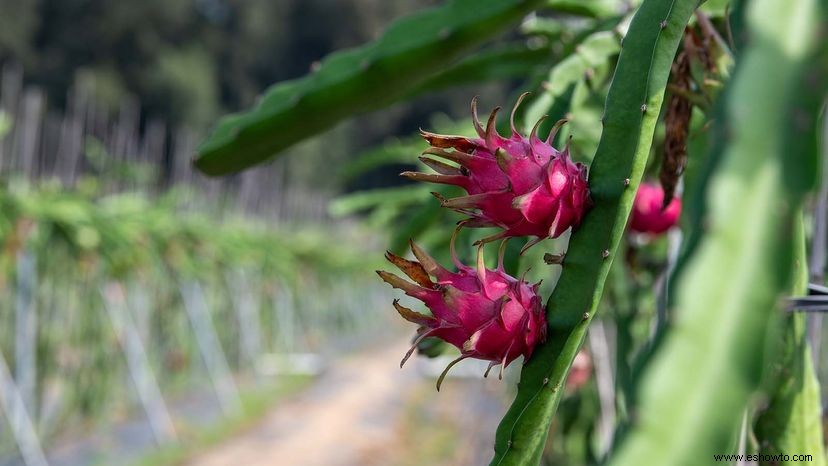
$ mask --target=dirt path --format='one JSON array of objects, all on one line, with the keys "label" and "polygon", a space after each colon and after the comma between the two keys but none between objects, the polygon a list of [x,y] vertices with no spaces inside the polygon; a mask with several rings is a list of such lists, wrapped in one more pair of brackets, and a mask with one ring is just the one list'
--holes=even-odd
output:
[{"label": "dirt path", "polygon": [[393,443],[396,435],[395,425],[404,413],[406,395],[412,385],[420,380],[414,369],[400,370],[398,364],[400,357],[406,350],[405,341],[347,358],[330,369],[310,389],[266,415],[265,419],[250,432],[226,442],[193,458],[188,464],[192,466],[229,466],[234,465],[257,466],[340,466],[361,464],[361,460],[382,446]]}]

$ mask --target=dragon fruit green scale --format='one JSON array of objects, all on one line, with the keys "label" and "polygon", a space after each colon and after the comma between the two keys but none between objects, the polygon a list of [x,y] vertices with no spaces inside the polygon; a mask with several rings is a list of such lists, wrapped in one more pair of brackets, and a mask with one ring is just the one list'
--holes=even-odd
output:
[{"label": "dragon fruit green scale", "polygon": [[420,341],[427,337],[437,337],[461,350],[461,356],[449,364],[437,382],[438,391],[448,369],[464,358],[475,358],[490,361],[487,374],[494,365],[501,364],[501,378],[504,367],[521,355],[528,360],[537,344],[545,339],[547,325],[544,311],[537,291],[539,284],[530,285],[505,273],[503,269],[502,253],[497,269],[486,269],[479,249],[477,268],[472,268],[463,264],[457,259],[452,238],[451,250],[453,260],[458,272],[449,272],[412,241],[410,247],[417,261],[410,261],[388,251],[386,258],[410,278],[414,283],[388,272],[377,271],[380,277],[390,285],[423,302],[430,311],[430,315],[416,312],[401,305],[398,300],[394,300],[393,305],[403,318],[420,326],[416,340],[401,362],[401,367],[411,355]]},{"label": "dragon fruit green scale", "polygon": [[556,237],[571,227],[577,227],[590,204],[586,166],[571,161],[568,142],[563,151],[559,151],[551,145],[557,131],[567,120],[561,120],[555,125],[545,141],[537,138],[537,129],[543,119],[537,122],[527,139],[515,129],[514,120],[515,112],[526,94],[522,94],[514,108],[511,117],[512,135],[508,138],[501,137],[495,129],[498,107],[493,110],[484,129],[478,118],[476,98],[472,100],[472,117],[479,138],[442,135],[420,131],[431,147],[423,153],[456,163],[457,167],[425,156],[419,158],[438,173],[405,172],[401,174],[411,179],[459,186],[467,192],[467,196],[450,199],[441,199],[442,205],[470,216],[464,224],[471,227],[501,227],[503,231],[480,242],[486,242],[505,237],[524,236],[536,236],[538,241],[550,237]]}]

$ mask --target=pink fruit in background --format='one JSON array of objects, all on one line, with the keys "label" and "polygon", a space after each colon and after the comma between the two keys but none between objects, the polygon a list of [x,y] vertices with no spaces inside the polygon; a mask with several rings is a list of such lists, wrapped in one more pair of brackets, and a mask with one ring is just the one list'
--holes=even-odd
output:
[{"label": "pink fruit in background", "polygon": [[480,249],[476,268],[466,266],[457,259],[452,238],[452,258],[459,272],[451,272],[440,265],[412,241],[410,247],[417,261],[410,261],[388,252],[385,257],[416,283],[412,283],[388,272],[377,271],[380,277],[390,285],[423,302],[430,311],[431,315],[419,313],[404,307],[396,300],[392,303],[403,318],[419,325],[418,337],[401,362],[401,367],[414,351],[418,342],[427,337],[437,337],[459,348],[462,355],[447,366],[437,383],[438,390],[448,370],[463,358],[474,358],[491,361],[486,373],[495,365],[501,364],[501,377],[505,366],[522,354],[528,360],[537,344],[545,339],[547,325],[543,307],[537,289],[540,283],[533,285],[504,273],[502,259],[503,247],[497,269],[491,270],[485,267]]},{"label": "pink fruit in background", "polygon": [[660,185],[643,181],[637,191],[631,214],[630,227],[634,232],[653,234],[661,234],[677,224],[681,211],[681,202],[680,198],[675,198],[663,209],[664,192]]},{"label": "pink fruit in background", "polygon": [[441,199],[442,205],[471,216],[464,224],[470,227],[501,227],[503,231],[480,242],[486,242],[505,237],[532,236],[538,237],[526,247],[548,237],[556,237],[571,227],[577,227],[590,204],[586,166],[570,160],[568,143],[562,152],[551,146],[557,131],[566,120],[558,121],[545,141],[537,138],[537,129],[543,119],[537,122],[527,138],[516,130],[514,123],[515,112],[525,94],[517,102],[511,116],[512,135],[508,138],[501,137],[494,127],[499,106],[492,111],[484,130],[477,116],[476,99],[472,99],[472,117],[479,138],[441,135],[420,131],[432,147],[423,153],[455,162],[459,167],[426,157],[419,158],[438,173],[406,172],[402,174],[410,179],[461,186],[469,195],[450,199]]},{"label": "pink fruit in background", "polygon": [[565,384],[566,389],[571,392],[575,392],[584,386],[590,380],[593,370],[593,364],[591,356],[585,349],[581,349],[577,354],[570,369],[569,375],[567,377]]}]

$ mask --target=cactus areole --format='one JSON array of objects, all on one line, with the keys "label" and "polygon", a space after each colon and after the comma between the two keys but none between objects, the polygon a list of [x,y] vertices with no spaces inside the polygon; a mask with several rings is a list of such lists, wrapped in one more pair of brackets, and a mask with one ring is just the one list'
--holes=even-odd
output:
[{"label": "cactus areole", "polygon": [[486,373],[497,364],[501,364],[500,377],[507,365],[521,355],[528,359],[537,344],[545,339],[547,325],[543,307],[537,289],[540,283],[531,285],[504,272],[502,259],[505,248],[501,248],[500,260],[497,269],[491,270],[486,268],[479,250],[476,268],[464,265],[456,258],[453,237],[451,247],[453,261],[458,270],[455,274],[443,267],[412,241],[409,245],[418,261],[410,261],[388,252],[386,258],[408,276],[414,283],[388,272],[378,271],[379,276],[390,285],[423,302],[432,315],[421,314],[403,306],[396,299],[393,305],[404,319],[420,325],[417,338],[401,363],[401,367],[414,351],[418,342],[427,337],[437,337],[460,349],[461,356],[449,364],[436,383],[438,391],[448,369],[464,358],[474,358],[491,361]]},{"label": "cactus areole", "polygon": [[520,134],[514,124],[515,111],[527,94],[523,94],[518,100],[511,114],[511,136],[505,139],[495,130],[498,107],[492,111],[484,128],[478,119],[476,99],[472,100],[472,117],[479,138],[442,135],[420,131],[431,146],[423,155],[430,155],[457,163],[458,167],[424,156],[419,159],[438,173],[405,172],[401,174],[411,179],[460,186],[467,192],[467,196],[441,200],[443,206],[464,213],[470,217],[464,224],[470,227],[501,227],[503,231],[480,241],[486,242],[506,237],[531,236],[537,237],[530,245],[548,237],[556,237],[571,227],[577,227],[590,204],[586,166],[570,159],[568,142],[563,151],[559,151],[551,145],[559,128],[566,120],[559,121],[545,140],[538,139],[537,130],[543,119],[537,122],[527,138]]},{"label": "cactus areole", "polygon": [[662,234],[678,223],[682,207],[680,198],[673,198],[667,206],[663,206],[664,196],[664,191],[660,185],[653,183],[645,182],[640,185],[635,198],[630,218],[630,229],[635,232],[653,235]]}]

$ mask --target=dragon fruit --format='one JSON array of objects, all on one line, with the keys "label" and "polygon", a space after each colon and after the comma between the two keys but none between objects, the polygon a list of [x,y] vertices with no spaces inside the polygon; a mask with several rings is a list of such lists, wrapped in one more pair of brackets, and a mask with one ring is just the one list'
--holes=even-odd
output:
[{"label": "dragon fruit", "polygon": [[472,100],[471,108],[474,126],[479,138],[435,134],[421,130],[421,134],[431,146],[423,153],[457,163],[458,167],[424,156],[419,159],[438,173],[405,172],[401,175],[411,179],[459,186],[467,192],[467,196],[448,199],[440,198],[442,205],[470,216],[463,224],[470,227],[500,227],[504,231],[479,241],[483,243],[506,237],[529,236],[537,237],[527,247],[548,237],[556,237],[571,227],[577,227],[590,204],[586,166],[570,159],[568,142],[563,151],[556,150],[551,144],[558,130],[567,120],[561,120],[555,124],[545,141],[538,138],[537,130],[544,117],[535,124],[528,138],[518,133],[514,123],[515,112],[526,94],[522,94],[511,113],[511,136],[505,139],[495,130],[498,107],[492,110],[484,130],[478,118],[476,98]]},{"label": "dragon fruit", "polygon": [[389,272],[377,271],[378,275],[391,286],[403,290],[407,295],[424,302],[431,315],[416,312],[401,305],[397,299],[392,304],[404,319],[420,325],[417,338],[400,363],[401,368],[412,354],[420,341],[428,337],[437,337],[460,349],[462,355],[448,365],[437,381],[438,392],[445,376],[453,365],[466,358],[475,358],[490,361],[485,376],[497,364],[501,365],[500,378],[505,367],[520,355],[528,360],[537,344],[546,338],[546,318],[537,290],[540,283],[530,285],[522,279],[517,279],[505,273],[503,267],[503,247],[501,251],[498,266],[495,270],[487,269],[479,248],[476,268],[464,265],[457,258],[452,237],[451,253],[457,272],[451,272],[442,266],[411,240],[410,247],[417,261],[409,261],[388,251],[386,258],[408,276],[415,284]]},{"label": "dragon fruit", "polygon": [[630,229],[635,232],[656,235],[662,234],[678,223],[681,211],[681,198],[673,198],[667,206],[663,207],[664,192],[661,186],[654,183],[645,182],[640,185],[635,197],[631,214]]}]

